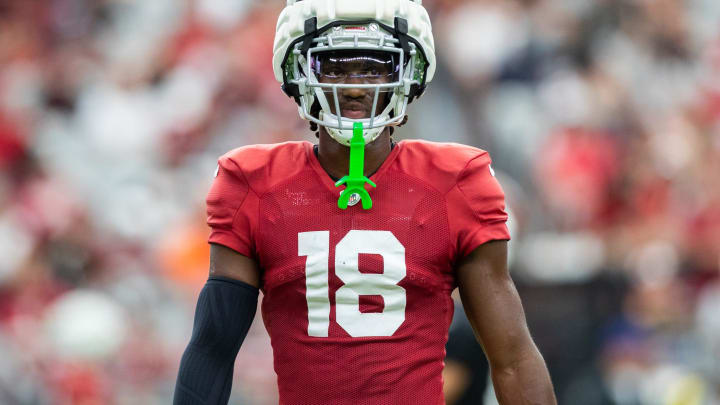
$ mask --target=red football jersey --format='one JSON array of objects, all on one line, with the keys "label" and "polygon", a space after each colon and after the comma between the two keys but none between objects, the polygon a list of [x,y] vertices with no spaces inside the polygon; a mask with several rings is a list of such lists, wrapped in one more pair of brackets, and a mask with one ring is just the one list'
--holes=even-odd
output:
[{"label": "red football jersey", "polygon": [[337,204],[340,190],[321,166],[309,142],[246,146],[220,157],[218,174],[207,198],[208,222],[213,230],[208,241],[223,245],[256,260],[262,270],[262,315],[272,343],[281,404],[444,404],[441,372],[444,365],[445,345],[454,308],[450,294],[456,285],[454,271],[457,261],[488,240],[509,240],[503,193],[491,170],[487,152],[467,146],[419,141],[400,141],[372,178],[378,188],[367,186],[373,202],[371,210],[363,210],[361,202],[342,211]]}]

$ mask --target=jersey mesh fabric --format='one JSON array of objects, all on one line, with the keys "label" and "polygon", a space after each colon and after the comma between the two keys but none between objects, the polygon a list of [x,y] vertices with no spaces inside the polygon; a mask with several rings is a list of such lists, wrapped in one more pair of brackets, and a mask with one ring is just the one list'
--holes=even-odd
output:
[{"label": "jersey mesh fabric", "polygon": [[[263,319],[272,343],[281,404],[444,404],[441,374],[449,325],[454,311],[450,294],[455,285],[453,266],[459,253],[457,235],[463,234],[453,230],[447,196],[455,189],[461,172],[472,158],[460,153],[458,162],[437,168],[432,159],[454,158],[425,144],[401,142],[372,179],[379,185],[371,191],[373,209],[364,211],[359,204],[344,211],[337,207],[338,192],[311,153],[310,144],[298,143],[285,144],[261,153],[233,152],[229,161],[220,162],[228,172],[215,183],[236,182],[234,187],[222,186],[233,191],[237,197],[222,209],[215,209],[216,199],[208,204],[213,232],[209,241],[226,245],[257,260],[263,270]],[[343,283],[335,273],[335,246],[352,230],[390,231],[405,248],[406,276],[397,284],[404,289],[406,300],[404,320],[391,336],[352,337],[337,321],[335,295]],[[305,277],[307,258],[298,253],[298,233],[329,231],[328,293],[330,312],[327,337],[309,336]],[[358,261],[361,272],[382,272],[383,261],[371,256]],[[378,312],[383,309],[382,297],[364,296],[365,310]],[[509,238],[504,223],[491,225],[487,238]],[[222,217],[230,214],[233,229],[229,232]],[[425,159],[411,164],[403,158]],[[287,174],[283,177],[268,177],[268,173]],[[408,173],[408,163],[420,172]],[[251,159],[258,159],[265,164],[252,164]]]}]

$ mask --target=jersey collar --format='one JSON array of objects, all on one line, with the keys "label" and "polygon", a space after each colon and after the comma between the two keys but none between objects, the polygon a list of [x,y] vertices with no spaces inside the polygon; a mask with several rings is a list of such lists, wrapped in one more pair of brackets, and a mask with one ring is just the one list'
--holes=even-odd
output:
[{"label": "jersey collar", "polygon": [[[322,183],[333,193],[338,195],[343,188],[335,187],[335,181],[323,168],[313,150],[314,146],[312,143],[305,141],[306,156],[311,166],[316,173],[319,180]],[[375,173],[368,177],[380,187],[379,181],[387,170],[391,165],[403,148],[403,142],[401,141],[394,145],[390,153]]]}]

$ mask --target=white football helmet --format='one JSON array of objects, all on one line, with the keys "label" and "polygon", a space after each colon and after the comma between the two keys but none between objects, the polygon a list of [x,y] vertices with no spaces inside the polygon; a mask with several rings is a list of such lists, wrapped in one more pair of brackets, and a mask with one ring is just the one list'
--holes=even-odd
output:
[{"label": "white football helmet", "polygon": [[[376,139],[385,127],[401,124],[406,113],[408,103],[422,94],[434,75],[436,64],[434,45],[429,16],[419,0],[287,0],[287,5],[279,16],[274,44],[273,67],[276,78],[282,85],[283,90],[298,103],[301,118],[312,121],[326,128],[329,134],[340,143],[349,146],[354,122],[363,122],[365,143],[369,143]],[[315,74],[316,56],[324,52],[362,50],[389,53],[397,63],[391,83],[334,83],[320,82]],[[343,117],[339,106],[338,89],[359,88],[372,90],[374,99],[370,117],[358,119]],[[392,95],[383,110],[376,114],[381,91]],[[313,105],[317,102],[320,108],[319,113],[313,115]],[[332,95],[332,101],[328,100],[328,95]]]}]

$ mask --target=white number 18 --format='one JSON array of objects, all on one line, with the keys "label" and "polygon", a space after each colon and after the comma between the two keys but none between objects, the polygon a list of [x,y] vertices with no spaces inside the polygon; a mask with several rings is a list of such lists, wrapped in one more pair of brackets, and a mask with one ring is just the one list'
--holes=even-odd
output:
[{"label": "white number 18", "polygon": [[[383,336],[391,336],[405,320],[406,290],[397,284],[406,276],[405,248],[390,231],[351,230],[335,247],[335,274],[345,284],[336,291],[336,322],[352,337]],[[328,279],[329,273],[329,231],[318,231],[298,233],[298,256],[307,256],[306,265],[306,296],[308,311],[308,336],[328,337],[330,308]],[[381,255],[383,259],[384,270],[381,274],[359,272],[358,259],[360,253]],[[361,295],[381,295],[384,302],[384,310],[379,313],[361,313],[359,300]]]}]

